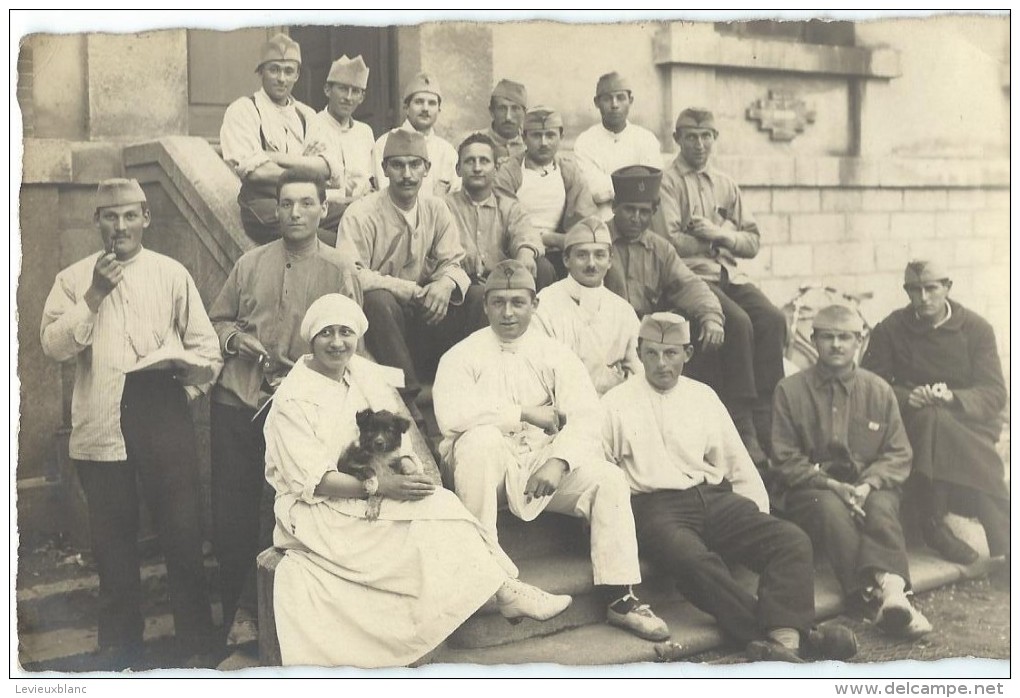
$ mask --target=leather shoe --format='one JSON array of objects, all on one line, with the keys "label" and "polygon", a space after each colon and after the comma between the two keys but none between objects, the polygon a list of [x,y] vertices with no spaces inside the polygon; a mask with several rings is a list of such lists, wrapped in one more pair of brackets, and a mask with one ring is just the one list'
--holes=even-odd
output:
[{"label": "leather shoe", "polygon": [[563,612],[572,602],[572,597],[568,595],[558,595],[550,594],[538,588],[509,577],[497,592],[496,596],[500,614],[512,624],[520,623],[525,617],[540,621],[548,620]]},{"label": "leather shoe", "polygon": [[772,662],[805,663],[804,659],[799,656],[798,652],[772,640],[756,640],[749,643],[745,649],[745,656],[752,662]]},{"label": "leather shoe", "polygon": [[806,636],[805,641],[801,654],[813,658],[835,660],[848,660],[857,654],[857,642],[856,637],[852,630],[836,623],[829,623],[810,630]]},{"label": "leather shoe", "polygon": [[973,548],[956,536],[943,519],[930,519],[923,528],[923,534],[926,544],[940,554],[944,559],[957,564],[968,566],[978,561],[979,554]]},{"label": "leather shoe", "polygon": [[670,636],[670,632],[665,622],[654,614],[649,605],[640,603],[638,599],[632,595],[628,595],[610,605],[607,610],[607,623],[622,628],[646,640],[660,642],[667,640]]}]

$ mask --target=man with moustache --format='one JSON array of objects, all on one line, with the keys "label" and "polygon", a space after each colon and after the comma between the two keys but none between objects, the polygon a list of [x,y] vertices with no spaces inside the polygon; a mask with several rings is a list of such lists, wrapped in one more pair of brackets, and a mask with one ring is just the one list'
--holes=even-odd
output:
[{"label": "man with moustache", "polygon": [[491,117],[491,123],[486,135],[492,139],[498,150],[496,166],[500,167],[511,157],[523,154],[526,149],[521,132],[528,101],[526,88],[523,84],[507,79],[501,79],[492,92],[488,109]]},{"label": "man with moustache", "polygon": [[614,187],[611,177],[612,173],[626,166],[637,165],[660,168],[662,164],[661,146],[651,131],[628,121],[629,113],[634,100],[630,82],[616,71],[601,75],[597,82],[594,103],[600,113],[601,121],[580,134],[574,143],[574,153],[584,172],[600,216],[607,221],[613,216]]},{"label": "man with moustache", "polygon": [[418,195],[429,175],[431,165],[424,135],[401,128],[387,133],[382,162],[389,186],[351,204],[340,223],[337,245],[351,249],[358,260],[358,274],[364,293],[364,309],[370,325],[365,337],[367,348],[379,363],[401,369],[405,379],[404,396],[415,397],[422,391],[419,370],[431,370],[444,350],[473,329],[465,304],[471,308],[469,294],[481,294],[481,287],[473,285],[462,267],[464,253],[456,221],[443,199]]},{"label": "man with moustache", "polygon": [[[405,86],[403,101],[406,119],[399,129],[409,133],[419,133],[425,138],[428,154],[429,168],[421,189],[421,197],[441,197],[459,187],[459,180],[456,173],[457,153],[451,144],[436,134],[434,128],[442,108],[442,93],[438,80],[429,73],[419,73]],[[388,179],[383,162],[388,134],[383,134],[376,142],[373,154],[376,182],[380,189],[385,188]]]},{"label": "man with moustache", "polygon": [[286,169],[300,167],[314,171],[324,177],[343,178],[343,159],[326,150],[322,144],[310,144],[307,139],[309,125],[315,116],[314,109],[292,98],[292,90],[300,74],[301,57],[300,46],[286,35],[281,33],[271,38],[264,47],[256,71],[260,76],[263,87],[253,95],[237,99],[226,110],[220,132],[220,143],[224,160],[230,165],[241,180],[241,188],[238,198],[243,226],[249,237],[261,245],[278,237],[275,189],[276,182]]},{"label": "man with moustache", "polygon": [[864,329],[860,315],[846,307],[835,305],[820,309],[813,320],[812,341],[818,352],[817,365],[781,380],[775,391],[772,442],[776,460],[771,471],[774,501],[783,516],[798,524],[812,537],[817,554],[828,557],[849,607],[871,602],[876,606],[873,622],[887,634],[914,639],[932,630],[926,618],[910,604],[906,595],[910,582],[905,540],[899,516],[901,487],[909,475],[912,453],[892,389],[880,377],[855,365]]},{"label": "man with moustache", "polygon": [[594,582],[607,605],[607,621],[648,640],[667,640],[670,634],[666,624],[634,596],[631,587],[641,580],[628,491],[620,471],[604,461],[598,446],[600,415],[597,395],[580,360],[566,346],[530,328],[536,305],[534,277],[518,262],[508,259],[495,266],[485,284],[485,311],[489,326],[471,334],[441,357],[433,392],[436,419],[444,437],[439,450],[461,500],[496,540],[497,507],[504,502],[519,519],[532,522],[544,509],[586,519],[591,527],[591,555]]},{"label": "man with moustache", "polygon": [[599,216],[592,216],[578,222],[568,232],[564,241],[564,260],[569,276],[542,290],[538,295],[539,305],[535,315],[535,327],[570,348],[583,362],[599,396],[642,370],[636,351],[639,319],[627,301],[605,288],[602,282],[613,263],[611,234]]},{"label": "man with moustache", "polygon": [[[811,544],[806,534],[793,524],[770,516],[767,492],[722,403],[709,387],[680,375],[693,350],[688,322],[672,312],[645,315],[640,325],[638,353],[645,370],[603,395],[603,446],[606,459],[621,468],[629,484],[640,552],[675,580],[678,588],[693,605],[715,618],[724,634],[745,645],[750,660],[800,662],[810,658],[847,659],[856,653],[856,639],[849,629],[833,624],[814,629],[814,574]],[[743,564],[759,574],[757,594],[751,594],[733,578],[728,565]]]},{"label": "man with moustache", "polygon": [[579,220],[597,212],[585,179],[575,159],[571,155],[558,153],[563,133],[563,121],[560,115],[548,107],[536,106],[526,112],[523,127],[523,135],[526,147],[525,152],[512,157],[498,169],[494,185],[497,192],[517,198],[529,216],[532,223],[541,233],[547,255],[561,278],[566,275],[562,262],[562,249],[565,232]]},{"label": "man with moustache", "polygon": [[226,364],[212,392],[211,414],[212,494],[215,551],[219,562],[220,595],[223,607],[224,628],[228,629],[228,644],[242,646],[257,640],[256,556],[272,544],[272,493],[265,483],[263,426],[267,410],[262,409],[307,347],[300,333],[301,322],[310,304],[325,294],[340,293],[362,303],[362,293],[351,257],[323,243],[316,235],[327,208],[324,179],[314,173],[291,167],[277,181],[279,239],[244,253],[234,266],[209,311]]},{"label": "man with moustache", "polygon": [[882,376],[893,388],[914,454],[912,473],[907,485],[918,505],[925,542],[946,559],[961,565],[976,562],[979,553],[953,533],[944,518],[951,512],[977,517],[983,526],[991,557],[1010,554],[1009,494],[1002,460],[995,447],[1001,432],[1007,393],[993,327],[977,314],[948,297],[953,284],[947,268],[935,260],[910,260],[905,269],[903,286],[910,302],[906,307],[895,311],[875,327],[861,365]]},{"label": "man with moustache", "polygon": [[674,138],[681,152],[664,174],[661,189],[661,210],[665,235],[690,268],[706,282],[719,299],[727,322],[726,333],[733,349],[723,364],[714,370],[715,376],[705,371],[702,376],[716,389],[729,411],[745,445],[756,465],[764,465],[768,456],[762,446],[770,437],[771,401],[775,385],[784,376],[783,357],[787,332],[785,315],[737,267],[738,258],[755,258],[760,248],[760,231],[752,214],[743,204],[740,190],[732,178],[712,167],[710,157],[718,134],[712,112],[701,108],[687,108],[677,118]]},{"label": "man with moustache", "polygon": [[[108,179],[98,185],[94,218],[104,248],[60,272],[45,302],[40,334],[43,353],[54,361],[75,361],[69,452],[86,497],[92,546],[99,578],[98,656],[94,666],[109,671],[131,668],[142,659],[144,625],[138,549],[139,487],[151,513],[165,558],[178,656],[162,666],[209,666],[216,644],[202,555],[201,493],[195,433],[188,404],[208,389],[222,366],[216,338],[193,279],[179,262],[144,248],[141,241],[152,220],[146,196],[136,179]],[[131,369],[165,351],[165,358],[144,371]]]}]

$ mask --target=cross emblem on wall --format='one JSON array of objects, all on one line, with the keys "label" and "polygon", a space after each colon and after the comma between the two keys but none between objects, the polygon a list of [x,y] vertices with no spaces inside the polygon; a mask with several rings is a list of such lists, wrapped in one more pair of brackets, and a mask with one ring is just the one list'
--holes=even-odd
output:
[{"label": "cross emblem on wall", "polygon": [[805,102],[791,93],[780,90],[768,90],[768,98],[756,100],[746,111],[746,119],[759,122],[759,131],[770,131],[770,139],[774,141],[792,141],[798,134],[803,132],[807,124],[814,123],[816,114],[815,109],[809,109]]}]

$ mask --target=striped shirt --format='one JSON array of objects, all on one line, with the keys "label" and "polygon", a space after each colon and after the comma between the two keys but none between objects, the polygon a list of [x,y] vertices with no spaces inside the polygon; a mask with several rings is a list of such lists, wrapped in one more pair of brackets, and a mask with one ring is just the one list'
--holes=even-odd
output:
[{"label": "striped shirt", "polygon": [[[60,272],[45,303],[41,328],[41,341],[44,353],[56,361],[77,360],[71,412],[72,424],[69,453],[72,459],[96,461],[126,461],[126,450],[120,426],[120,406],[126,372],[142,358],[163,347],[189,350],[210,363],[218,374],[222,364],[218,341],[193,280],[183,265],[166,256],[144,249],[131,260],[123,263],[123,279],[100,304],[97,314],[90,311],[84,297],[91,285],[94,266],[102,252],[91,255]],[[212,383],[201,386],[185,386],[189,396],[194,397],[209,388]]]}]

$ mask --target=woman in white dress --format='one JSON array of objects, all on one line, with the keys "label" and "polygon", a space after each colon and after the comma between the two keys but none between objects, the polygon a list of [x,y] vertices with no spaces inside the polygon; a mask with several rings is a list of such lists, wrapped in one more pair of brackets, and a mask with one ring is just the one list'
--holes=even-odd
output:
[{"label": "woman in white dress", "polygon": [[[355,415],[364,408],[396,410],[393,371],[355,355],[355,350],[369,323],[357,303],[340,294],[329,294],[312,303],[300,328],[312,351],[300,359],[276,392],[265,426],[267,479],[276,491],[274,544],[287,552],[275,571],[274,607],[283,665],[380,667],[408,665],[432,650],[494,594],[501,614],[509,620],[529,617],[545,621],[568,607],[571,597],[551,595],[517,580],[517,569],[452,492],[436,487],[428,476],[387,474],[378,478],[376,494],[383,498],[377,520],[366,519],[367,496],[374,487],[337,470],[337,461],[344,448],[359,438]],[[401,454],[415,458],[405,433]]]}]

